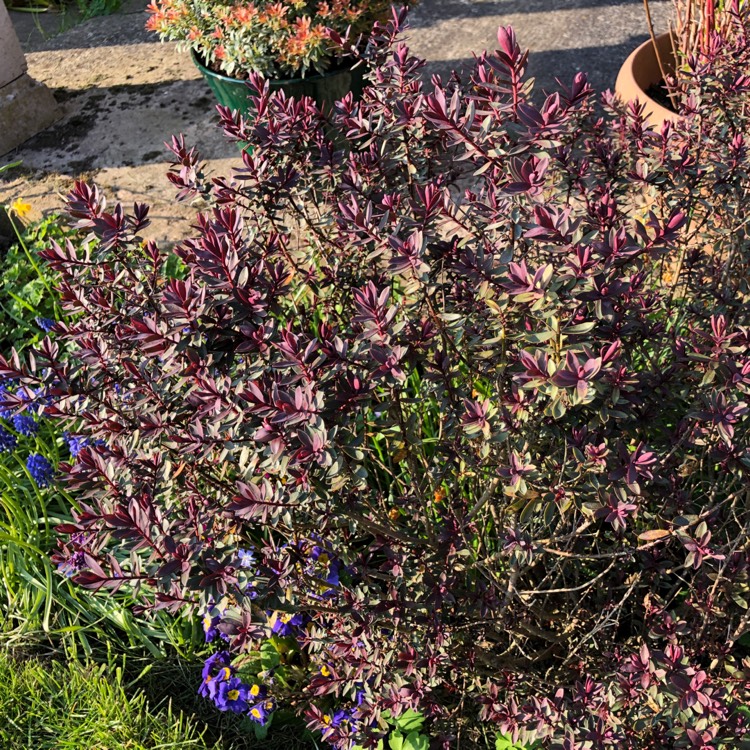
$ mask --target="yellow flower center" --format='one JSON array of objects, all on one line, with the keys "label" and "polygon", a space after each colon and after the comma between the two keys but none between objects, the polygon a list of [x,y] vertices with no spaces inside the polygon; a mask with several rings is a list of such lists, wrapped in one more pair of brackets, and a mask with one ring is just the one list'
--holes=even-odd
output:
[{"label": "yellow flower center", "polygon": [[261,717],[261,713],[259,709],[255,708],[252,708],[250,714],[255,718],[260,719]]},{"label": "yellow flower center", "polygon": [[322,717],[322,722],[327,726],[331,724],[331,718],[328,714],[324,714]]},{"label": "yellow flower center", "polygon": [[229,690],[227,694],[228,698],[232,701],[236,701],[239,697],[239,690],[234,689],[236,690]]},{"label": "yellow flower center", "polygon": [[281,622],[285,624],[289,622],[292,619],[293,615],[288,613],[282,613],[280,617]]},{"label": "yellow flower center", "polygon": [[330,677],[331,673],[330,669],[325,665],[323,665],[320,670],[322,675],[325,677]]},{"label": "yellow flower center", "polygon": [[231,671],[229,667],[225,667],[220,670],[220,671],[217,676],[219,678],[226,680],[228,680],[231,675]]},{"label": "yellow flower center", "polygon": [[251,686],[250,690],[250,694],[253,696],[257,696],[260,692],[260,686],[256,684],[255,684]]}]

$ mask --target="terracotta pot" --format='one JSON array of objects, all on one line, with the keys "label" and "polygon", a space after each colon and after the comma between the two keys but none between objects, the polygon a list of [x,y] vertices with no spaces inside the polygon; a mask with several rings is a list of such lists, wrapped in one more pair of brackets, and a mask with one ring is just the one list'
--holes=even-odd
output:
[{"label": "terracotta pot", "polygon": [[[615,85],[615,92],[623,101],[628,102],[636,99],[646,105],[646,115],[651,125],[658,129],[667,120],[674,120],[679,116],[673,111],[666,108],[648,96],[646,92],[650,87],[662,81],[662,75],[652,41],[649,39],[633,51],[621,67]],[[667,74],[673,74],[675,70],[675,62],[669,33],[656,36],[656,46]]]}]

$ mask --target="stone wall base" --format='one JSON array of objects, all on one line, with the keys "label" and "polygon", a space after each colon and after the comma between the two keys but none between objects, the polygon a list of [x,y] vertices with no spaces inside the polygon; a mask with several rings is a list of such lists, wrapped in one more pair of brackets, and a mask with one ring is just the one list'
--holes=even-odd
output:
[{"label": "stone wall base", "polygon": [[43,84],[34,80],[26,73],[0,88],[0,156],[4,155],[50,125],[61,117],[62,113],[49,88]]}]

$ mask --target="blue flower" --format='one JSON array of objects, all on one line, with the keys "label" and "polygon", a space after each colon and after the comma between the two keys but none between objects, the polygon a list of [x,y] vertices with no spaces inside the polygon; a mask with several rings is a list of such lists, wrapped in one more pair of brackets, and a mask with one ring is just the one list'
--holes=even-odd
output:
[{"label": "blue flower", "polygon": [[338,727],[345,723],[353,723],[353,711],[345,709],[341,709],[336,711],[333,715],[331,725],[334,727]]},{"label": "blue flower", "polygon": [[63,431],[63,437],[68,447],[70,453],[72,457],[77,457],[80,452],[87,444],[87,438],[82,436],[74,435],[67,431]]},{"label": "blue flower", "polygon": [[252,684],[248,690],[250,699],[257,702],[266,700],[267,695],[267,688],[263,685],[256,684]]},{"label": "blue flower", "polygon": [[56,322],[56,321],[48,318],[38,317],[35,320],[36,323],[41,330],[45,332],[49,332]]},{"label": "blue flower", "polygon": [[52,465],[47,458],[37,453],[33,453],[28,456],[26,463],[26,467],[37,485],[41,488],[47,487],[51,482],[54,474],[54,470]]},{"label": "blue flower", "polygon": [[197,693],[203,697],[214,699],[217,693],[218,686],[221,682],[228,681],[233,675],[233,669],[230,662],[230,654],[226,651],[221,651],[211,656],[205,661],[202,673],[202,683]]},{"label": "blue flower", "polygon": [[27,411],[32,414],[43,413],[45,405],[52,401],[43,388],[36,390],[27,386],[18,389],[15,394],[19,401],[19,405],[25,406]]},{"label": "blue flower", "polygon": [[84,448],[94,445],[97,446],[101,446],[105,444],[103,440],[99,439],[94,441],[90,437],[81,435],[73,434],[65,430],[63,437],[67,444],[70,453],[73,458],[77,457]]},{"label": "blue flower", "polygon": [[[339,560],[333,560],[330,564],[328,574],[325,581],[330,585],[335,587],[340,585],[340,572],[343,566]],[[334,594],[329,588],[328,594]]]},{"label": "blue flower", "polygon": [[240,567],[248,569],[255,567],[255,558],[253,553],[251,550],[239,549],[237,553],[238,557],[240,561]]},{"label": "blue flower", "polygon": [[7,452],[12,452],[17,446],[17,437],[0,426],[0,453]]},{"label": "blue flower", "polygon": [[279,612],[274,612],[271,618],[271,627],[273,632],[281,637],[285,637],[293,635],[296,629],[303,624],[303,617],[300,613],[294,614]]},{"label": "blue flower", "polygon": [[249,708],[249,686],[245,684],[237,677],[233,677],[228,680],[220,682],[217,689],[213,700],[220,711],[230,711],[236,713],[245,713]]},{"label": "blue flower", "polygon": [[270,713],[272,713],[275,709],[275,703],[273,699],[267,699],[256,704],[249,710],[248,714],[249,718],[262,726],[266,724]]},{"label": "blue flower", "polygon": [[85,559],[85,555],[83,551],[80,550],[73,553],[70,558],[58,564],[58,571],[67,577],[70,578],[87,567]]},{"label": "blue flower", "polygon": [[212,616],[210,609],[204,613],[202,620],[202,624],[206,642],[212,642],[219,633],[217,626],[221,619],[219,615]]},{"label": "blue flower", "polygon": [[340,584],[340,573],[344,567],[341,561],[334,557],[332,552],[320,545],[315,544],[309,550],[307,554],[309,561],[304,572],[315,578],[322,578],[326,583],[318,586],[318,593],[323,597],[330,597],[336,594],[335,590]]},{"label": "blue flower", "polygon": [[20,434],[29,437],[35,436],[39,430],[39,423],[30,416],[22,414],[18,414],[13,417],[13,425],[15,430]]},{"label": "blue flower", "polygon": [[255,582],[250,581],[245,587],[243,591],[244,595],[253,600],[257,598],[259,594],[255,587]]},{"label": "blue flower", "polygon": [[6,419],[10,419],[12,416],[12,411],[9,409],[2,406],[2,403],[6,397],[10,394],[5,385],[0,385],[0,418]]}]

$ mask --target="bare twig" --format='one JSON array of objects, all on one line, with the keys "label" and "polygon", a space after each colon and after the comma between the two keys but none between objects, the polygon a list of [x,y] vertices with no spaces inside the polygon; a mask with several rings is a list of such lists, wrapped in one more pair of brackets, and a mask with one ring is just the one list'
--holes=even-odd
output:
[{"label": "bare twig", "polygon": [[657,43],[650,10],[649,0],[643,0],[650,36],[660,72],[669,96],[675,109],[678,106],[673,92],[669,91],[667,87],[667,77],[664,65]]}]

